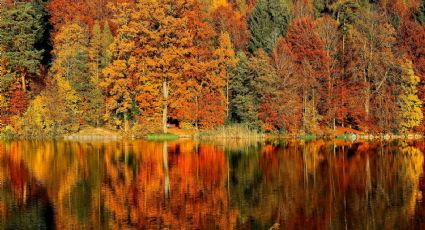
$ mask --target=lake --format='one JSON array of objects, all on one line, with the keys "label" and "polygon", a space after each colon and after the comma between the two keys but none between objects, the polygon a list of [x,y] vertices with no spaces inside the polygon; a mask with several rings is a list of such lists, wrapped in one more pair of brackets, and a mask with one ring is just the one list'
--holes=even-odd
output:
[{"label": "lake", "polygon": [[57,141],[22,141],[0,142],[0,229],[165,229],[279,229],[425,229],[425,203],[423,197],[425,190],[424,159],[425,141],[368,142],[318,141],[273,140],[261,142],[234,140],[199,143],[191,140],[181,140],[169,142],[138,141],[111,141],[79,142]]}]

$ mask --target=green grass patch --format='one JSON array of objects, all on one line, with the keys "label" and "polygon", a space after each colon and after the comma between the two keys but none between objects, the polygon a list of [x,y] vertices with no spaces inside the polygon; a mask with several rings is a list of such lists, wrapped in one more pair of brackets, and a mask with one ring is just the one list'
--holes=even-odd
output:
[{"label": "green grass patch", "polygon": [[351,136],[350,134],[339,134],[341,135],[336,135],[335,138],[341,140],[348,140],[352,137]]},{"label": "green grass patch", "polygon": [[298,138],[300,140],[309,141],[317,139],[317,136],[314,134],[301,134],[303,135],[299,135]]},{"label": "green grass patch", "polygon": [[178,139],[179,137],[178,135],[170,133],[158,133],[154,134],[148,134],[146,138],[148,140],[157,141],[174,140]]}]

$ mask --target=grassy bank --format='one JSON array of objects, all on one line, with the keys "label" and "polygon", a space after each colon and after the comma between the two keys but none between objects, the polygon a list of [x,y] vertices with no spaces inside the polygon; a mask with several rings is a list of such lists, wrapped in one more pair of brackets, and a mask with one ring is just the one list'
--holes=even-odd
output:
[{"label": "grassy bank", "polygon": [[144,139],[154,141],[159,141],[176,140],[180,138],[189,138],[211,140],[218,140],[235,141],[236,139],[243,140],[249,139],[254,141],[266,139],[295,139],[307,141],[318,139],[325,139],[330,140],[334,139],[347,141],[372,140],[414,139],[422,139],[424,135],[415,133],[405,135],[387,134],[370,134],[351,129],[343,128],[339,128],[334,131],[326,130],[321,133],[311,134],[300,134],[274,133],[262,133],[243,124],[232,124],[230,125],[221,126],[211,130],[203,130],[174,128],[169,130],[169,133],[154,133],[146,134],[146,130],[136,130],[128,134],[121,132],[123,131],[104,128],[94,128],[88,127],[72,134],[57,135],[39,135],[34,131],[29,136],[21,135],[10,126],[3,127],[0,131],[0,139],[47,139],[84,140],[90,141],[93,140],[109,140],[132,139]]},{"label": "grassy bank", "polygon": [[175,134],[169,133],[157,133],[155,134],[148,134],[146,137],[147,140],[155,141],[159,141],[174,140],[179,139],[179,136]]}]

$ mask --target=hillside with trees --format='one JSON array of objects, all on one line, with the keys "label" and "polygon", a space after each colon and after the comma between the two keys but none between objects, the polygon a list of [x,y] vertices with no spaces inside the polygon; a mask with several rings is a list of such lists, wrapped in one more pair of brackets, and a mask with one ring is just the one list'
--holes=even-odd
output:
[{"label": "hillside with trees", "polygon": [[187,130],[209,130],[225,125],[241,124],[259,132],[294,134],[318,134],[331,133],[338,127],[346,127],[369,133],[423,133],[425,129],[423,101],[425,97],[425,0],[172,0],[1,0],[0,5],[0,131],[19,137],[53,137],[74,133],[87,128],[106,128],[127,134],[166,133],[170,125]]}]

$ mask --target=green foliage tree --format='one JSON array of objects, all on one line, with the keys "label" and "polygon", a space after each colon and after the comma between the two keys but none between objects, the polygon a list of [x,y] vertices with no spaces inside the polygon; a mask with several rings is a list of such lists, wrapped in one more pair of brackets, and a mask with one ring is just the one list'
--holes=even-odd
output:
[{"label": "green foliage tree", "polygon": [[259,0],[256,5],[248,21],[251,38],[249,44],[249,50],[252,52],[260,48],[264,49],[267,53],[271,53],[271,52],[279,38],[285,35],[288,25],[290,15],[286,1],[280,0]]},{"label": "green foliage tree", "polygon": [[425,0],[421,0],[420,5],[418,8],[418,9],[415,15],[416,20],[423,26],[425,27]]},{"label": "green foliage tree", "polygon": [[98,22],[96,21],[92,29],[91,37],[89,46],[90,68],[92,77],[98,81],[99,77],[101,73],[102,65],[101,67],[102,58],[106,52],[106,50],[103,50],[102,43],[102,31]]},{"label": "green foliage tree", "polygon": [[87,96],[91,99],[89,104],[91,109],[93,110],[95,116],[89,119],[93,125],[99,126],[102,122],[101,116],[105,110],[103,105],[104,99],[101,91],[99,85],[102,74],[103,69],[109,64],[110,60],[107,50],[110,44],[112,43],[113,37],[108,23],[105,23],[103,31],[97,21],[96,21],[93,27],[88,50],[90,62],[90,69],[91,81],[92,89],[89,90]]},{"label": "green foliage tree", "polygon": [[230,112],[230,121],[238,123],[245,123],[252,126],[256,126],[257,116],[257,106],[255,102],[256,95],[255,95],[253,75],[250,73],[249,66],[249,60],[245,53],[239,52],[237,55],[238,62],[235,69],[232,72],[229,81],[229,92],[230,97],[229,101],[230,107],[229,106]]},{"label": "green foliage tree", "polygon": [[109,55],[107,54],[107,50],[113,40],[113,37],[108,23],[106,22],[102,31],[100,24],[96,21],[92,29],[89,47],[90,66],[91,70],[91,74],[95,81],[98,81],[102,71],[109,63]]},{"label": "green foliage tree", "polygon": [[255,55],[249,59],[244,52],[239,52],[237,55],[238,62],[235,69],[231,74],[229,82],[230,96],[230,118],[232,122],[248,124],[251,128],[260,128],[260,125],[258,117],[258,110],[264,94],[269,89],[268,87],[270,82],[276,77],[274,68],[271,66],[269,56],[261,49],[256,51]]},{"label": "green foliage tree", "polygon": [[109,56],[107,51],[109,47],[113,41],[113,36],[108,22],[105,22],[102,32],[101,41],[101,48],[102,52],[101,61],[101,67],[104,68],[110,63],[110,56]]},{"label": "green foliage tree", "polygon": [[36,47],[43,35],[44,30],[43,19],[43,11],[41,6],[35,2],[28,3],[15,4],[10,6],[2,6],[0,9],[0,58],[8,60],[8,68],[14,72],[20,79],[22,90],[26,91],[27,87],[27,78],[30,74],[34,74],[38,73],[40,63],[42,59],[44,51],[36,48]]}]

